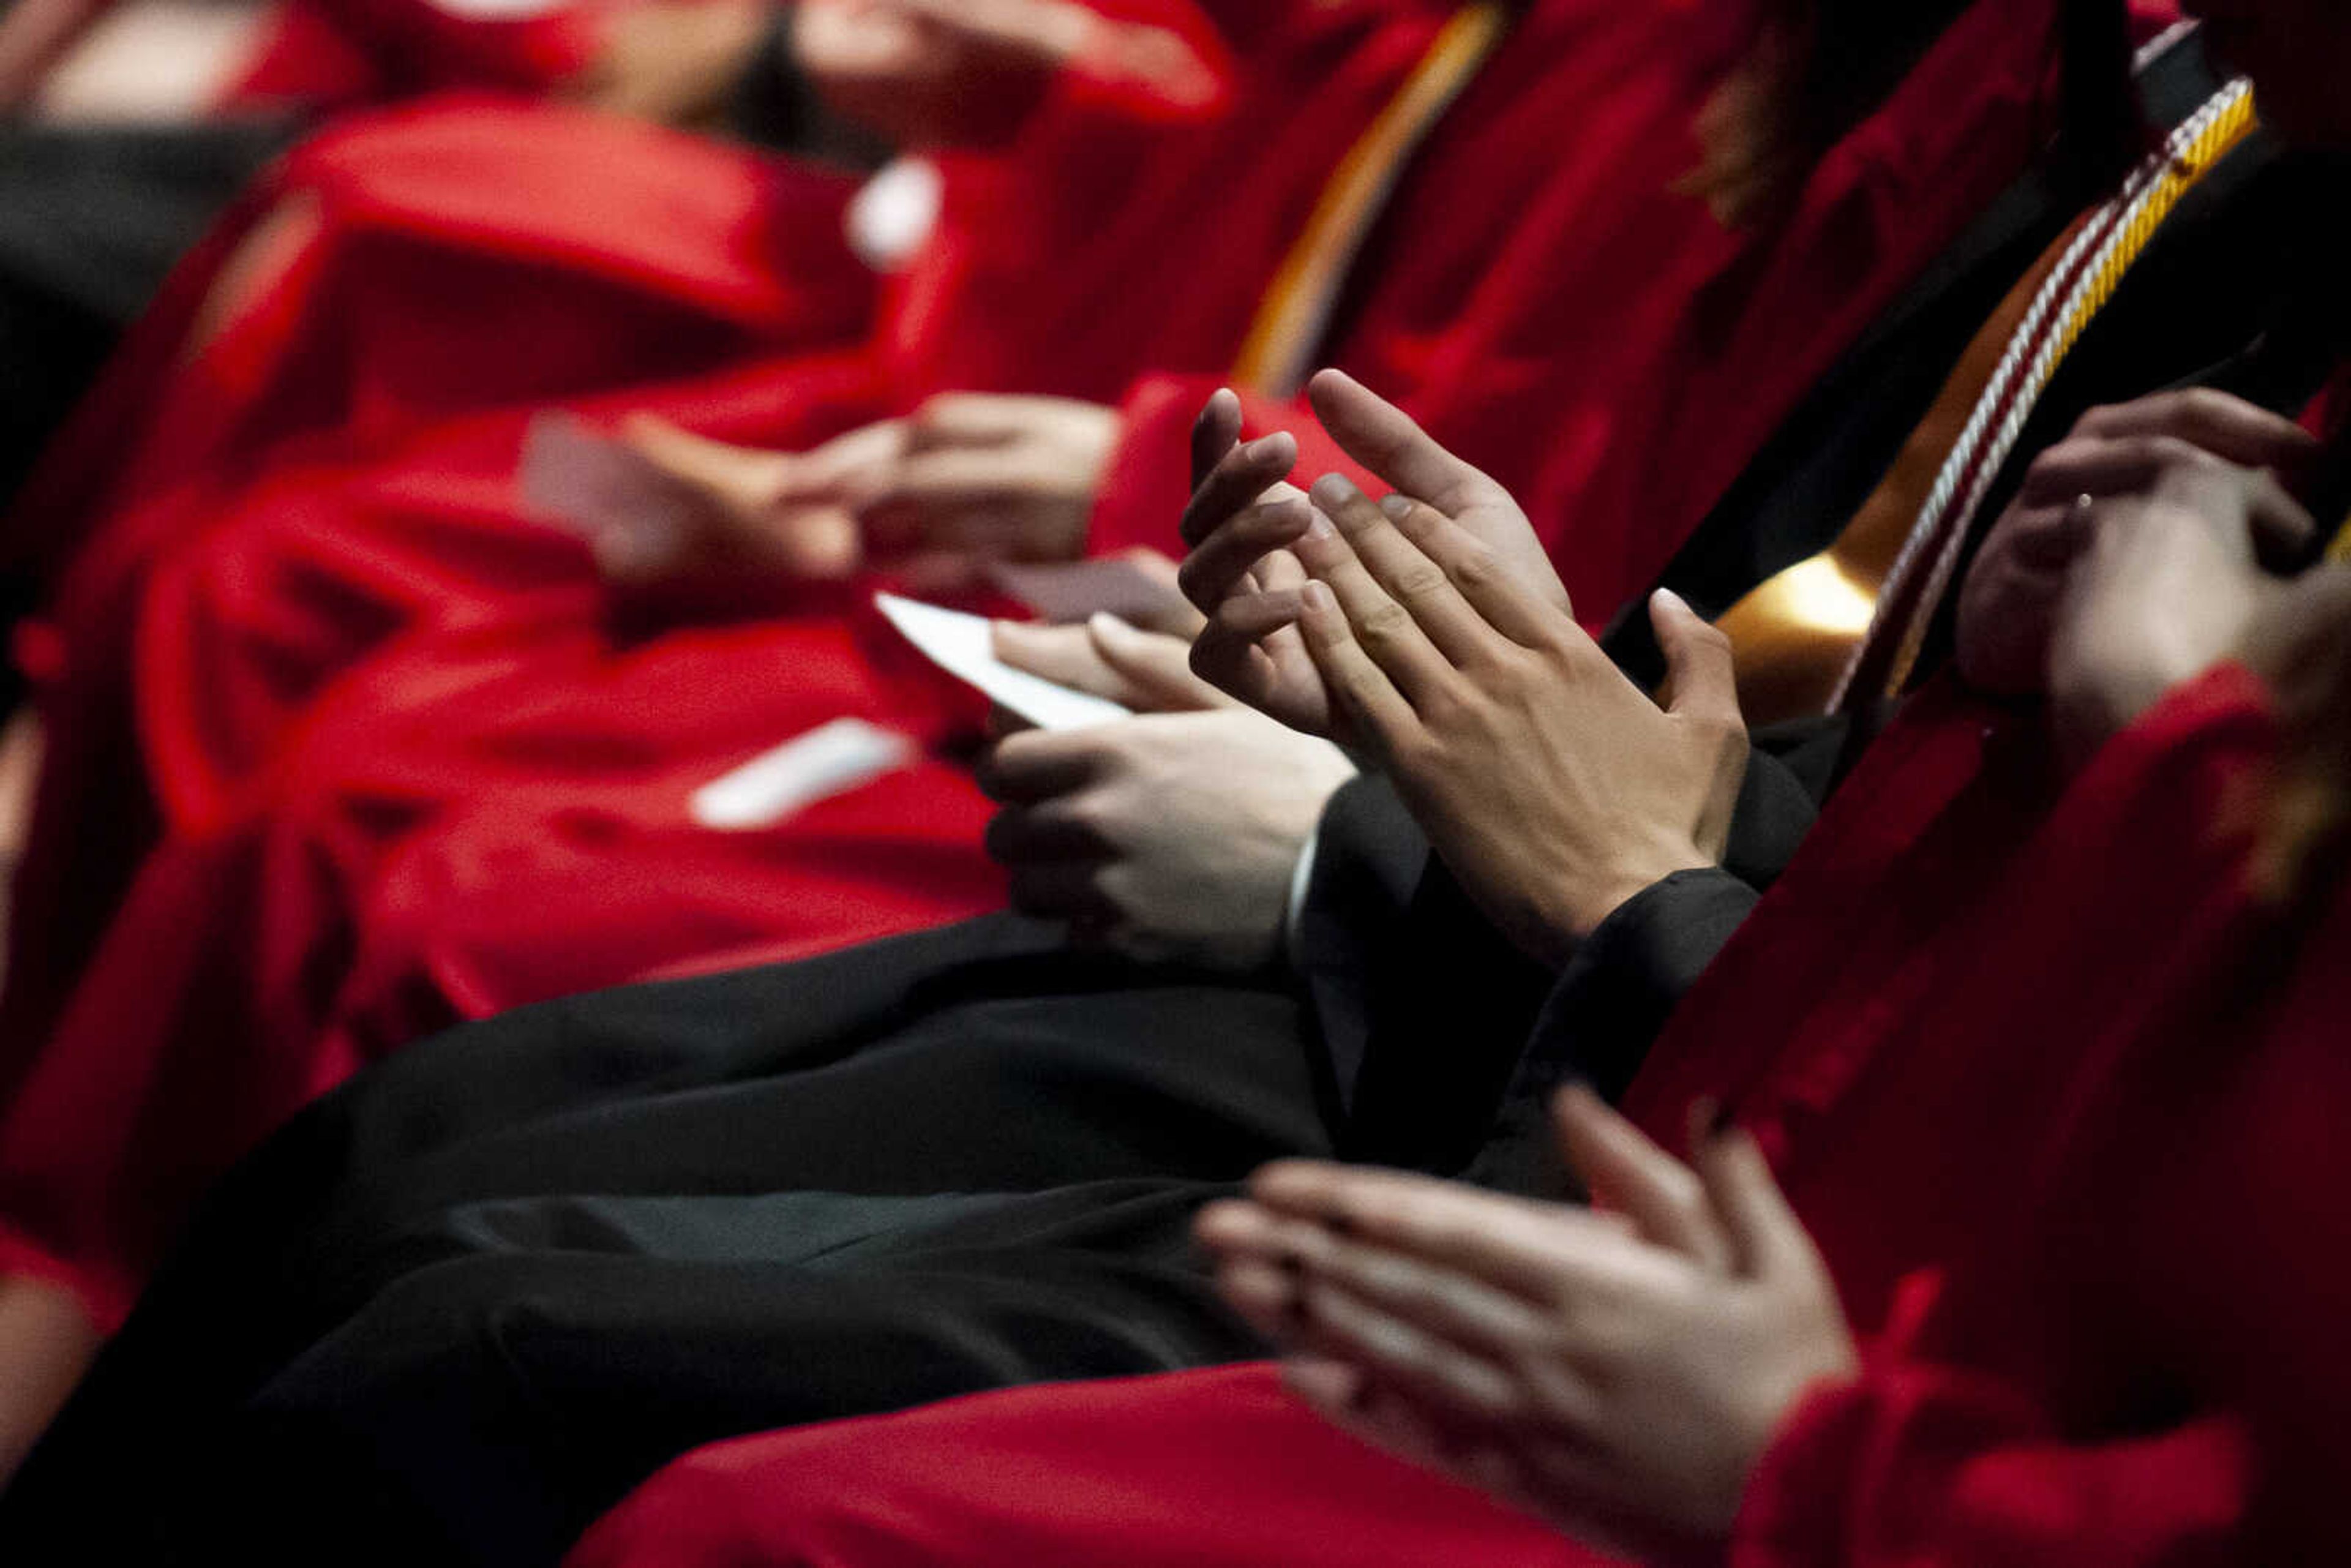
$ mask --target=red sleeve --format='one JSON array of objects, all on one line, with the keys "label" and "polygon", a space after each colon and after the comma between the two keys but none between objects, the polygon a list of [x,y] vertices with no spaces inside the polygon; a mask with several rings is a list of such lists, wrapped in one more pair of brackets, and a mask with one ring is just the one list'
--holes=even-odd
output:
[{"label": "red sleeve", "polygon": [[2136,1439],[2077,1447],[2053,1434],[2030,1400],[1993,1379],[1892,1356],[1853,1383],[1816,1393],[1798,1408],[1753,1478],[1729,1557],[1730,1568],[2172,1568],[2241,1561],[2252,1468],[2250,1441],[2241,1422],[2220,1416]]},{"label": "red sleeve", "polygon": [[350,62],[328,59],[337,49],[361,62],[375,78],[369,89],[381,96],[429,89],[473,88],[538,92],[553,88],[586,68],[597,51],[600,23],[610,8],[590,0],[563,5],[541,15],[507,20],[467,18],[426,0],[289,0],[273,42],[232,96],[245,101],[330,94],[344,83]]},{"label": "red sleeve", "polygon": [[[1122,407],[1123,434],[1105,474],[1091,524],[1090,550],[1105,555],[1141,546],[1179,558],[1186,550],[1176,527],[1190,491],[1190,440],[1192,427],[1207,400],[1225,382],[1207,377],[1152,376],[1134,386]],[[1306,483],[1333,470],[1346,475],[1375,497],[1387,489],[1341,452],[1303,403],[1288,402],[1243,392],[1244,440],[1287,429],[1298,438],[1301,454],[1292,479]]]}]

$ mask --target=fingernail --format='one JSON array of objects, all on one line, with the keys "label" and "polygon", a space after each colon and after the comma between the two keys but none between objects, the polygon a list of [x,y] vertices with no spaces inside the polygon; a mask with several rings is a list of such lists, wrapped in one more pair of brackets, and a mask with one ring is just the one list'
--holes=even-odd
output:
[{"label": "fingernail", "polygon": [[1383,497],[1379,504],[1383,511],[1391,520],[1401,521],[1411,514],[1414,508],[1414,504],[1411,499],[1400,494],[1391,494]]},{"label": "fingernail", "polygon": [[1301,601],[1307,610],[1319,614],[1327,613],[1335,609],[1335,600],[1328,587],[1319,580],[1309,580],[1301,591]]},{"label": "fingernail", "polygon": [[1695,614],[1686,600],[1670,588],[1659,587],[1653,594],[1653,603],[1687,614]]},{"label": "fingernail", "polygon": [[1312,512],[1307,528],[1301,538],[1306,540],[1322,541],[1334,538],[1336,535],[1333,526],[1324,514],[1318,510]]},{"label": "fingernail", "polygon": [[1330,474],[1317,479],[1311,493],[1317,504],[1330,509],[1336,509],[1353,505],[1362,499],[1362,492],[1343,475]]},{"label": "fingernail", "polygon": [[1125,622],[1107,612],[1097,612],[1089,618],[1088,624],[1091,632],[1097,636],[1115,641],[1128,636],[1133,630]]},{"label": "fingernail", "polygon": [[1245,451],[1246,457],[1252,462],[1272,458],[1285,451],[1291,438],[1285,433],[1278,432],[1249,443]]}]

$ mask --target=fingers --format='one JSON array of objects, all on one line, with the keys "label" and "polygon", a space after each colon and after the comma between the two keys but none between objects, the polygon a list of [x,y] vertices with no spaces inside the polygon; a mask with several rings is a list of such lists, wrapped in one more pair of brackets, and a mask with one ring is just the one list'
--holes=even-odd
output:
[{"label": "fingers", "polygon": [[[1336,1356],[1362,1366],[1378,1382],[1449,1415],[1500,1426],[1525,1420],[1529,1413],[1530,1391],[1495,1363],[1507,1352],[1484,1352],[1454,1340],[1444,1331],[1374,1303],[1349,1289],[1338,1288],[1311,1270],[1301,1293],[1301,1325],[1305,1346],[1319,1354]],[[1404,1287],[1413,1312],[1442,1318],[1450,1303],[1441,1285],[1416,1291]],[[1409,1264],[1391,1262],[1384,1270],[1389,1281],[1422,1274]]]},{"label": "fingers", "polygon": [[927,399],[909,423],[910,446],[917,453],[958,446],[990,446],[1008,444],[1029,434],[1056,412],[1057,399],[950,392]]},{"label": "fingers", "polygon": [[2019,498],[2030,506],[2069,504],[2080,495],[2097,498],[2147,488],[2169,468],[2216,462],[2213,456],[2182,438],[2158,431],[2116,437],[2073,437],[2046,452],[2029,470]]},{"label": "fingers", "polygon": [[909,439],[907,420],[890,420],[870,424],[839,436],[799,458],[789,479],[793,494],[838,497],[845,489],[883,472],[904,457]]},{"label": "fingers", "polygon": [[2211,465],[2168,474],[2156,488],[2158,498],[2181,503],[2213,523],[2241,516],[2245,526],[2241,535],[2224,535],[2225,541],[2238,553],[2279,570],[2295,570],[2306,566],[2320,545],[2320,528],[2312,515],[2269,473]]},{"label": "fingers", "polygon": [[1186,598],[1205,615],[1213,618],[1222,601],[1244,589],[1249,574],[1270,554],[1291,547],[1312,528],[1319,519],[1304,497],[1286,485],[1277,485],[1261,499],[1243,508],[1195,546],[1178,569],[1177,582]]},{"label": "fingers", "polygon": [[980,758],[974,773],[980,788],[992,800],[1011,805],[1031,804],[1071,792],[1099,779],[1108,763],[1104,753],[1087,731],[1053,733],[1029,731],[1005,738]]},{"label": "fingers", "polygon": [[1572,1371],[1573,1332],[1555,1313],[1457,1270],[1330,1233],[1319,1224],[1281,1218],[1250,1204],[1227,1203],[1202,1215],[1201,1239],[1225,1253],[1218,1281],[1228,1301],[1260,1331],[1284,1343],[1339,1357],[1365,1367],[1381,1382],[1427,1399],[1455,1414],[1490,1423],[1580,1419],[1591,1411],[1591,1397]]},{"label": "fingers", "polygon": [[1276,1217],[1314,1221],[1355,1239],[1454,1270],[1541,1305],[1556,1305],[1581,1291],[1607,1290],[1614,1279],[1613,1270],[1644,1250],[1642,1244],[1603,1218],[1581,1210],[1497,1196],[1425,1178],[1303,1162],[1282,1162],[1261,1170],[1250,1182],[1255,1200]]},{"label": "fingers", "polygon": [[898,510],[929,512],[950,507],[967,507],[1033,492],[1050,481],[1020,448],[963,446],[916,453],[854,486],[850,500],[856,510],[866,517]]},{"label": "fingers", "polygon": [[1543,602],[1517,581],[1492,548],[1431,506],[1401,495],[1391,495],[1380,503],[1387,517],[1408,540],[1442,569],[1454,589],[1488,625],[1521,647],[1545,646],[1573,622],[1563,608]]},{"label": "fingers", "polygon": [[[1452,666],[1474,665],[1496,648],[1496,632],[1454,586],[1443,566],[1398,528],[1393,517],[1414,510],[1409,499],[1395,498],[1394,507],[1372,501],[1343,476],[1330,475],[1317,481],[1310,496],[1317,510],[1331,521],[1343,547],[1311,530],[1293,552],[1308,569],[1337,587],[1360,566],[1385,599],[1403,610],[1416,631]],[[1405,639],[1405,652],[1417,651],[1417,639]],[[1364,622],[1356,622],[1359,636],[1366,633]],[[1391,671],[1405,679],[1409,672]]]},{"label": "fingers", "polygon": [[1651,598],[1651,619],[1666,662],[1667,678],[1660,700],[1669,712],[1686,717],[1743,730],[1744,721],[1739,704],[1733,648],[1729,638],[1669,590],[1661,589]]},{"label": "fingers", "polygon": [[1219,389],[1205,404],[1193,427],[1191,437],[1191,484],[1196,492],[1206,483],[1222,460],[1238,445],[1245,419],[1239,397],[1229,389]]},{"label": "fingers", "polygon": [[[2169,429],[2116,424],[2112,434],[2085,434],[2096,414],[2086,420],[2075,435],[2047,452],[2029,470],[2018,501],[2026,508],[2067,508],[2060,517],[2078,530],[2065,541],[2079,550],[2078,528],[2085,520],[2078,497],[2096,500],[2165,486],[2199,483],[2199,476],[2221,475],[2244,486],[2254,546],[2265,558],[2304,560],[2317,532],[2307,513],[2277,479],[2275,471],[2294,472],[2306,465],[2315,444],[2306,432],[2271,414],[2223,397],[2219,405],[2222,425],[2254,428],[2209,434],[2210,445]],[[2131,419],[2139,404],[2105,413],[2115,422]],[[2064,565],[2064,550],[2055,550],[2044,564]],[[2231,469],[2258,470],[2252,474],[2231,474]]]},{"label": "fingers", "polygon": [[2151,435],[2174,436],[2229,463],[2295,474],[2317,455],[2321,443],[2294,422],[2231,395],[2210,389],[2196,388],[2157,394],[2125,404],[2091,410],[2075,426],[2075,435],[2112,440]]},{"label": "fingers", "polygon": [[1255,504],[1265,492],[1286,478],[1298,459],[1296,438],[1284,432],[1278,432],[1245,444],[1231,446],[1196,486],[1180,522],[1181,538],[1195,548],[1248,507]]},{"label": "fingers", "polygon": [[1692,1163],[1731,1244],[1734,1268],[1745,1277],[1761,1279],[1785,1278],[1793,1270],[1817,1268],[1817,1260],[1808,1234],[1785,1198],[1757,1142],[1742,1128],[1696,1139]]},{"label": "fingers", "polygon": [[1404,413],[1343,372],[1326,369],[1309,382],[1309,399],[1326,430],[1347,455],[1393,487],[1453,516],[1497,494],[1499,488],[1488,476],[1447,452]]},{"label": "fingers", "polygon": [[1088,627],[999,621],[991,625],[991,644],[995,656],[1008,665],[1066,686],[1123,704],[1130,693],[1125,678],[1102,658]]},{"label": "fingers", "polygon": [[777,518],[764,535],[778,564],[788,576],[806,581],[833,581],[848,578],[864,564],[864,538],[854,518],[838,508],[821,507],[796,509]]},{"label": "fingers", "polygon": [[[1345,715],[1354,732],[1376,739],[1392,754],[1419,727],[1415,709],[1386,672],[1356,638],[1348,612],[1327,583],[1310,581],[1301,591],[1298,629],[1335,707]],[[1388,646],[1390,656],[1403,661],[1393,646],[1404,639],[1403,612],[1391,603],[1375,629]],[[1356,615],[1370,612],[1369,597],[1358,584]],[[1439,657],[1423,641],[1426,661]]]},{"label": "fingers", "polygon": [[1520,1419],[1531,1392],[1500,1369],[1522,1360],[1547,1332],[1541,1312],[1524,1302],[1406,1258],[1352,1245],[1307,1222],[1285,1221],[1247,1203],[1223,1203],[1205,1210],[1197,1228],[1202,1241],[1225,1252],[1217,1277],[1228,1303],[1263,1334],[1288,1347],[1334,1356],[1403,1391],[1490,1423]]},{"label": "fingers", "polygon": [[1177,638],[1139,631],[1105,613],[1081,625],[1057,626],[999,621],[991,627],[994,652],[1006,664],[1049,680],[1144,711],[1192,711],[1228,705],[1225,697],[1190,673],[1190,643]]},{"label": "fingers", "polygon": [[1729,1269],[1732,1260],[1729,1242],[1712,1210],[1705,1186],[1691,1169],[1671,1156],[1586,1088],[1563,1089],[1554,1103],[1554,1122],[1569,1167],[1583,1179],[1595,1201],[1633,1219],[1642,1239],[1680,1253],[1712,1270]]},{"label": "fingers", "polygon": [[1231,700],[1193,674],[1190,663],[1191,644],[1184,639],[1144,632],[1112,615],[1102,613],[1090,618],[1085,628],[1092,648],[1103,664],[1123,682],[1132,697],[1127,706],[1158,711],[1184,711],[1233,706]]},{"label": "fingers", "polygon": [[1240,702],[1271,716],[1311,727],[1307,715],[1290,715],[1282,706],[1286,694],[1321,691],[1321,678],[1293,623],[1301,607],[1296,593],[1230,600],[1192,643],[1191,668],[1202,680]]},{"label": "fingers", "polygon": [[632,415],[624,428],[625,442],[638,454],[673,477],[740,509],[755,509],[769,504],[784,488],[794,462],[791,455],[737,446],[700,436],[650,413]]}]

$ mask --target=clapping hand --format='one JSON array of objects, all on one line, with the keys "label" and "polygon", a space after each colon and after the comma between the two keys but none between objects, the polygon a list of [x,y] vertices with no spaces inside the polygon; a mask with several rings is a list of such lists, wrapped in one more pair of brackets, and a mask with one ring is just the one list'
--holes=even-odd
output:
[{"label": "clapping hand", "polygon": [[1410,1460],[1447,1472],[1606,1548],[1666,1562],[1719,1555],[1758,1460],[1808,1388],[1855,1375],[1857,1356],[1826,1268],[1750,1136],[1696,1128],[1692,1163],[1679,1163],[1586,1092],[1569,1090],[1558,1102],[1557,1128],[1567,1156],[1606,1213],[1532,1202],[1420,1177],[1306,1162],[1274,1165],[1254,1177],[1249,1200],[1215,1205],[1197,1222],[1228,1301],[1289,1354],[1291,1385],[1326,1416]]},{"label": "clapping hand", "polygon": [[[1299,456],[1295,437],[1279,432],[1242,446],[1240,402],[1228,391],[1210,400],[1195,427],[1193,458],[1195,491],[1182,521],[1182,536],[1192,549],[1180,578],[1186,593],[1210,622],[1195,645],[1194,667],[1206,678],[1255,708],[1308,733],[1343,737],[1347,716],[1336,712],[1295,625],[1306,574],[1290,549],[1317,520],[1311,501],[1285,479]],[[1499,567],[1519,578],[1530,592],[1566,612],[1568,597],[1526,517],[1501,486],[1432,441],[1407,415],[1340,371],[1325,371],[1308,388],[1315,413],[1343,450],[1385,483],[1447,514],[1492,551]]]},{"label": "clapping hand", "polygon": [[2308,468],[2318,443],[2294,423],[2225,393],[2198,390],[2163,393],[2085,414],[2068,437],[2034,461],[2016,498],[1989,534],[1961,590],[1958,629],[1959,671],[1974,688],[1995,695],[2037,696],[2049,691],[2051,643],[2069,575],[2109,524],[2138,517],[2158,490],[2195,474],[2234,473],[2241,501],[2231,508],[2243,531],[2240,559],[2287,564],[2305,556],[2315,537],[2314,522],[2281,483]]},{"label": "clapping hand", "polygon": [[979,767],[981,786],[1005,807],[987,830],[988,851],[1009,872],[1011,901],[1024,913],[1067,921],[1078,936],[1145,960],[1243,973],[1270,965],[1280,948],[1294,868],[1328,798],[1354,773],[1345,757],[1328,743],[1290,731],[1236,704],[1190,674],[1186,642],[1099,616],[1082,627],[998,626],[998,656],[1026,670],[1124,704],[1139,716],[1065,732],[1022,731],[1001,739]]}]

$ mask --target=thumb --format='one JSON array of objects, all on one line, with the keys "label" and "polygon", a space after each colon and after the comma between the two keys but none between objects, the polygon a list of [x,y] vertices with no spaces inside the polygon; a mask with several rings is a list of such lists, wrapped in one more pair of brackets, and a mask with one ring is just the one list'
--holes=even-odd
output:
[{"label": "thumb", "polygon": [[725,505],[747,511],[767,507],[784,491],[792,465],[791,455],[730,444],[697,435],[653,414],[633,415],[625,425],[625,441],[633,451],[664,474]]},{"label": "thumb", "polygon": [[1092,645],[1106,664],[1131,685],[1137,695],[1156,711],[1185,711],[1239,706],[1194,674],[1190,666],[1190,644],[1182,639],[1136,629],[1115,616],[1100,612],[1090,619],[1086,627]]},{"label": "thumb", "polygon": [[1706,621],[1672,590],[1659,589],[1650,599],[1650,618],[1666,662],[1667,677],[1659,695],[1660,705],[1677,716],[1711,720],[1743,728],[1744,720],[1740,709],[1732,644],[1728,635]]}]

